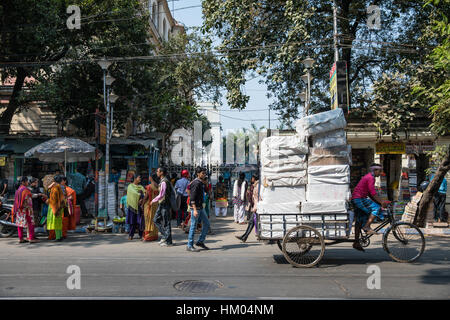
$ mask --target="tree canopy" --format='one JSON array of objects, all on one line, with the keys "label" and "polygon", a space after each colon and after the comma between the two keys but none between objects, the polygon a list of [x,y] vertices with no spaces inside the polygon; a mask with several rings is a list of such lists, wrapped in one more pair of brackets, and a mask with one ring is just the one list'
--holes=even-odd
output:
[{"label": "tree canopy", "polygon": [[[316,61],[312,74],[314,78],[312,85],[312,110],[329,109],[329,72],[334,61],[333,34],[332,1],[324,0],[307,1],[303,0],[267,0],[263,1],[245,0],[240,1],[226,0],[203,0],[203,11],[205,18],[203,30],[215,34],[220,40],[220,50],[224,51],[227,76],[228,102],[232,108],[244,108],[249,98],[241,89],[247,73],[256,73],[264,76],[270,95],[276,98],[271,108],[278,111],[282,121],[288,124],[298,116],[303,105],[298,95],[306,88],[300,77],[306,72],[302,60],[309,56]],[[392,69],[393,64],[406,58],[416,61],[420,60],[420,52],[424,50],[416,40],[427,21],[428,14],[431,9],[422,7],[422,1],[386,1],[342,0],[336,1],[338,12],[338,40],[340,60],[347,62],[352,110],[369,108],[369,99],[361,99],[370,89],[370,85],[382,77],[382,73]],[[369,29],[367,22],[372,16],[367,10],[370,5],[379,5],[381,18],[380,29]]]}]

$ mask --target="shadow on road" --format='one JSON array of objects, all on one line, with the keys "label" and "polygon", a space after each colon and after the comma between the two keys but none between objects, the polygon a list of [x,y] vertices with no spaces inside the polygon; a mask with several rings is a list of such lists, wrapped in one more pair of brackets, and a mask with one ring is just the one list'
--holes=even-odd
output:
[{"label": "shadow on road", "polygon": [[450,269],[448,268],[440,268],[438,269],[433,269],[425,271],[427,272],[427,273],[421,277],[421,282],[425,284],[443,285],[447,285],[450,284]]}]

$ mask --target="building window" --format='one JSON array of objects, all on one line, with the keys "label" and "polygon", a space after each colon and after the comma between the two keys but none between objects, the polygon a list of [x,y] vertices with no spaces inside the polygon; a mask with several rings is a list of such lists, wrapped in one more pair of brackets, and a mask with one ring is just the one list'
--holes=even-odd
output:
[{"label": "building window", "polygon": [[179,138],[179,142],[182,142],[183,141],[183,137],[181,135]]}]

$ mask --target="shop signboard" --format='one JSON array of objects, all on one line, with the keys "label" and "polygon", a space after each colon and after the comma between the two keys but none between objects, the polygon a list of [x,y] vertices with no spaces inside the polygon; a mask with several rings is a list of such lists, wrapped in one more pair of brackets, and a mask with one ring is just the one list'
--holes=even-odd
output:
[{"label": "shop signboard", "polygon": [[0,167],[2,167],[6,166],[6,157],[0,157]]},{"label": "shop signboard", "polygon": [[348,91],[347,70],[347,66],[346,61],[336,61],[330,71],[330,87],[331,105],[331,109],[342,108],[344,113],[348,113],[348,109],[349,105],[348,100]]},{"label": "shop signboard", "polygon": [[106,126],[104,124],[100,124],[100,144],[106,144]]},{"label": "shop signboard", "polygon": [[376,154],[404,154],[406,153],[405,146],[406,148],[405,143],[401,142],[378,142],[380,143],[376,143]]},{"label": "shop signboard", "polygon": [[433,142],[425,142],[421,143],[407,143],[405,149],[406,153],[409,154],[422,154],[426,152],[433,151],[435,147]]}]

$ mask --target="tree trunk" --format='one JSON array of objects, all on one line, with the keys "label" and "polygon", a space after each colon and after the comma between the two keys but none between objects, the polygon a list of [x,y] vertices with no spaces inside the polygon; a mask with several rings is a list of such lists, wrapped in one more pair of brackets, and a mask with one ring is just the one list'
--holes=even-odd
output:
[{"label": "tree trunk", "polygon": [[419,208],[418,209],[414,220],[414,224],[420,227],[424,227],[425,226],[427,210],[429,203],[432,201],[433,197],[438,190],[446,174],[450,169],[450,147],[448,147],[446,155],[439,167],[433,179],[423,194],[422,198],[419,204]]},{"label": "tree trunk", "polygon": [[2,114],[0,118],[0,134],[9,134],[12,119],[15,113],[19,106],[18,98],[20,93],[22,90],[24,83],[24,81],[27,75],[25,69],[19,67],[17,71],[17,75],[13,89],[12,95],[11,95],[9,103],[6,109]]}]

